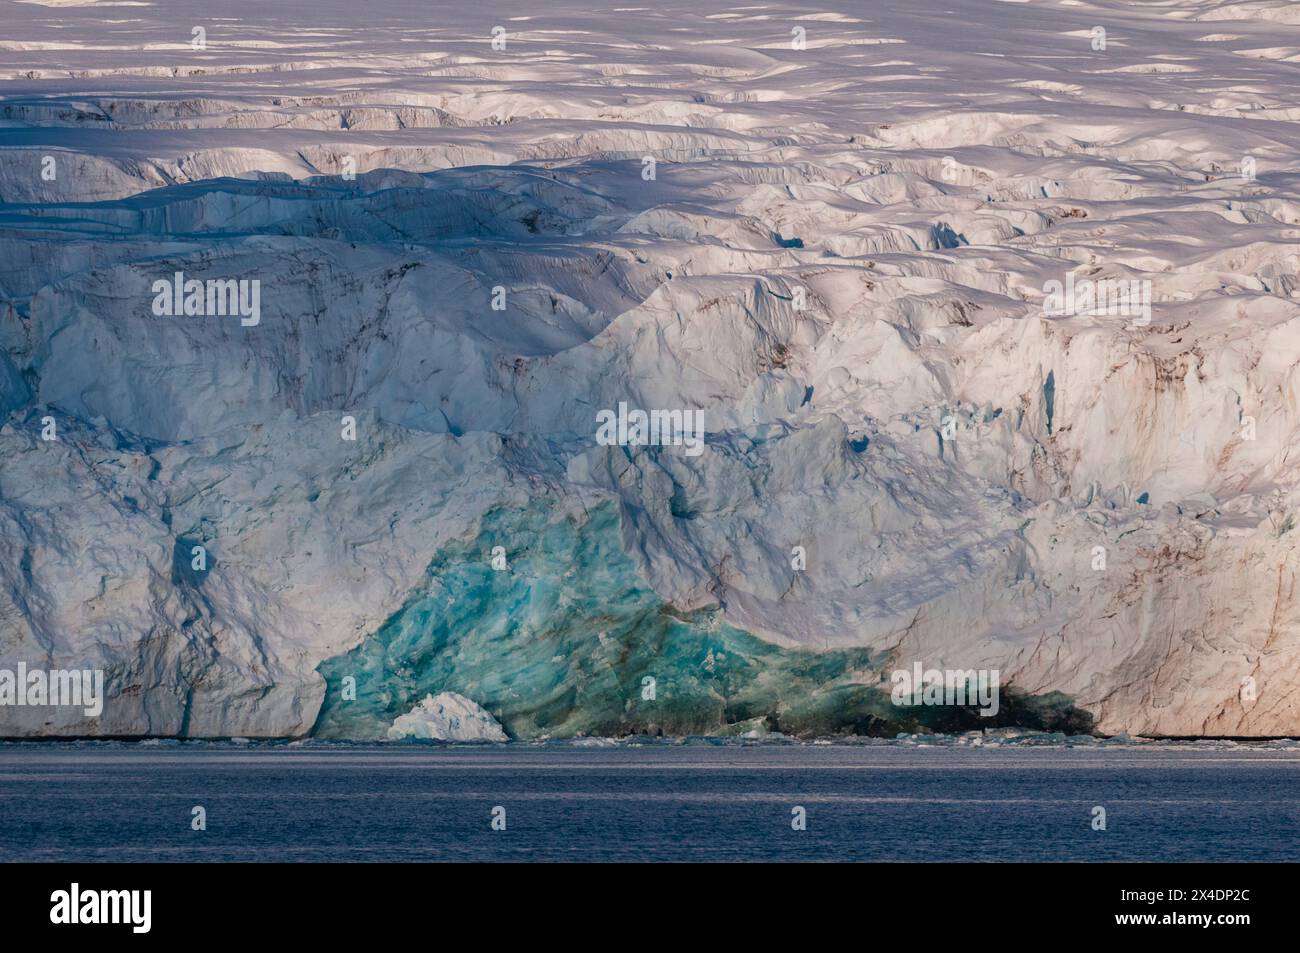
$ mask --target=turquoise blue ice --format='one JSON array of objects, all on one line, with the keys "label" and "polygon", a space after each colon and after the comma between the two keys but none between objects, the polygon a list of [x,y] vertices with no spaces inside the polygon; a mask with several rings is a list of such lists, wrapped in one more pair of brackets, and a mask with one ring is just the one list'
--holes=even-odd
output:
[{"label": "turquoise blue ice", "polygon": [[[444,549],[429,568],[423,590],[359,648],[320,666],[330,686],[315,732],[324,737],[380,738],[389,724],[429,692],[455,691],[485,706],[513,737],[713,733],[748,730],[759,724],[789,732],[869,730],[873,719],[890,716],[887,693],[861,683],[860,673],[880,665],[869,649],[827,653],[784,651],[722,621],[717,611],[675,612],[646,585],[619,544],[618,514],[611,504],[583,516],[554,516],[549,505],[538,503],[525,510],[496,510],[486,515],[476,540]],[[495,546],[505,547],[509,569],[493,570],[490,556]],[[342,701],[342,677],[357,678],[357,700]]]}]

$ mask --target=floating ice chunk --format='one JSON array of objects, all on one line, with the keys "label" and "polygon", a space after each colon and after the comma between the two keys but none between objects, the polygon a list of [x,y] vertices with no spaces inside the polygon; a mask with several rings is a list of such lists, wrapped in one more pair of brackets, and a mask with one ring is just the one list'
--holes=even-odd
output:
[{"label": "floating ice chunk", "polygon": [[487,711],[473,701],[453,692],[444,692],[437,695],[428,695],[406,715],[399,716],[387,730],[388,739],[415,738],[448,741],[480,741],[503,742],[509,740],[501,726]]}]

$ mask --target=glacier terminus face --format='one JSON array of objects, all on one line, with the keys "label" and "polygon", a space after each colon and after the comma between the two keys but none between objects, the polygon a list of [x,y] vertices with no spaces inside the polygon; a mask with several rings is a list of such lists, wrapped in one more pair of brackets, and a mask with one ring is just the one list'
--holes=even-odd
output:
[{"label": "glacier terminus face", "polygon": [[[6,4],[0,87],[0,671],[26,674],[0,693],[0,737],[291,737],[492,741],[627,735],[844,736],[1025,727],[1071,734],[1261,737],[1300,734],[1300,468],[1300,7],[1280,0],[1039,4],[984,0],[642,5],[383,2],[358,25],[356,3],[149,3],[33,0]],[[103,681],[97,703],[65,704],[60,671]]]}]

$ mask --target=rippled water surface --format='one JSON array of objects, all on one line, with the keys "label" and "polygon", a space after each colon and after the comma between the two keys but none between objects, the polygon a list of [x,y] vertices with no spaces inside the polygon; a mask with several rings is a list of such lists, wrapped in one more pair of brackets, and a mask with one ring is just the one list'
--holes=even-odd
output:
[{"label": "rippled water surface", "polygon": [[[0,745],[0,860],[236,860],[367,861],[493,860],[698,860],[883,861],[1024,860],[1290,860],[1300,828],[1300,751],[1250,748],[1059,746],[983,748],[883,745],[378,747]],[[206,808],[207,831],[191,830],[192,808]],[[505,807],[506,831],[491,830],[493,807]],[[1106,808],[1106,831],[1092,830],[1093,807]],[[796,806],[806,809],[807,830],[791,829]]]}]

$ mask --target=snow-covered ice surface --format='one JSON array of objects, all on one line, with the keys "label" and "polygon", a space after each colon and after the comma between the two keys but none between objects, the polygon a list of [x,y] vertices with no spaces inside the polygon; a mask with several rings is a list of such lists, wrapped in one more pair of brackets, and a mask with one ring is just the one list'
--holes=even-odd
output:
[{"label": "snow-covered ice surface", "polygon": [[[793,3],[515,3],[0,0],[0,660],[0,667],[105,668],[109,697],[98,720],[71,709],[0,707],[0,734],[380,737],[426,695],[453,691],[482,706],[515,738],[631,733],[812,734],[916,731],[924,714],[889,704],[891,669],[998,669],[1007,717],[1105,733],[1250,736],[1300,733],[1300,604],[1296,597],[1300,355],[1300,5],[1278,0],[1141,3],[971,0]],[[596,413],[628,407],[704,411],[706,450],[597,445]],[[152,284],[173,276],[260,281],[260,319],[154,315]],[[1045,285],[1074,278],[1150,280],[1151,318],[1043,315]]]}]

